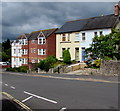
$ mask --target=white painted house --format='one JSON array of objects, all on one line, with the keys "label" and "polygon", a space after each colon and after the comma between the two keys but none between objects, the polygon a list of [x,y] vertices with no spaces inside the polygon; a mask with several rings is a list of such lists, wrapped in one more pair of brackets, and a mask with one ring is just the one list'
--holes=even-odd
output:
[{"label": "white painted house", "polygon": [[[120,29],[120,17],[119,12],[120,8],[118,4],[116,4],[114,8],[114,14],[107,15],[94,17],[90,18],[82,19],[71,21],[66,22],[56,33],[56,57],[60,60],[62,60],[62,49],[69,49],[71,55],[71,59],[74,60],[82,62],[85,61],[85,49],[89,47],[92,42],[92,40],[96,35],[100,36],[101,35],[106,35],[112,32],[112,28],[113,29],[115,28]],[[63,36],[64,38],[68,38],[67,34],[68,36],[69,34],[69,41],[66,39],[64,41]],[[76,43],[75,39],[76,37],[78,38]],[[79,43],[79,47],[78,45]]]},{"label": "white painted house", "polygon": [[22,46],[20,41],[14,40],[11,45],[11,54],[12,56],[11,61],[12,69],[14,67],[18,67],[22,65],[22,62],[20,58],[22,57],[22,52],[21,54],[22,48]]},{"label": "white painted house", "polygon": [[16,39],[18,40],[14,40],[11,44],[11,65],[12,69],[14,67],[20,67],[20,66],[28,64],[27,62],[28,60],[26,56],[27,56],[28,52],[27,48],[28,50],[28,42],[27,38],[29,34],[23,34],[21,35]]}]

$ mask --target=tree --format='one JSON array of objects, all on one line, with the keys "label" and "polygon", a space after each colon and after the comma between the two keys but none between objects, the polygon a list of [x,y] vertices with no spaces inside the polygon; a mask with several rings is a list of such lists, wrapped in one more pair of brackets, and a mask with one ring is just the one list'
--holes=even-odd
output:
[{"label": "tree", "polygon": [[100,59],[98,58],[103,59],[109,58],[114,59],[115,59],[119,60],[120,58],[120,31],[118,30],[113,30],[112,33],[109,34],[104,36],[104,35],[99,36],[101,37],[96,36],[94,37],[92,43],[90,47],[85,50],[86,54],[87,57],[91,56],[93,58],[94,56],[94,59]]},{"label": "tree", "polygon": [[9,61],[10,63],[11,57],[11,49],[10,40],[8,39],[2,43],[2,61],[7,62],[5,61]]},{"label": "tree", "polygon": [[63,53],[63,62],[69,64],[71,63],[71,58],[69,50],[67,49],[68,50],[64,50]]}]

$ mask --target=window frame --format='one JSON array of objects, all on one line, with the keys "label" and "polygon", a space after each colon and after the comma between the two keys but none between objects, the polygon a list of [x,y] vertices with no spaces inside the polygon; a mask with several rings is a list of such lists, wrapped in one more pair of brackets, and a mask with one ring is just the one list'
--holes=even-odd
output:
[{"label": "window frame", "polygon": [[80,41],[80,37],[79,32],[76,32],[75,35],[75,41],[78,42]]}]

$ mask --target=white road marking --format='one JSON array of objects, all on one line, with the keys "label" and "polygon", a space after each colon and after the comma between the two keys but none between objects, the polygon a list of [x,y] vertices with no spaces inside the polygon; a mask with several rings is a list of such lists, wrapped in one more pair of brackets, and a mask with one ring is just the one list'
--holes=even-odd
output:
[{"label": "white road marking", "polygon": [[68,108],[63,107],[63,108],[58,111],[63,111],[67,109]]},{"label": "white road marking", "polygon": [[24,93],[35,97],[41,99],[42,99],[49,102],[56,104],[57,102],[46,98],[44,97],[39,96],[28,92],[24,91]]},{"label": "white road marking", "polygon": [[23,100],[21,101],[24,102],[25,102],[33,97],[34,96],[31,96],[27,98]]},{"label": "white road marking", "polygon": [[5,86],[8,86],[8,84],[5,84]]},{"label": "white road marking", "polygon": [[1,80],[0,83],[2,84]]},{"label": "white road marking", "polygon": [[9,86],[13,89],[15,89],[15,87],[11,86]]}]

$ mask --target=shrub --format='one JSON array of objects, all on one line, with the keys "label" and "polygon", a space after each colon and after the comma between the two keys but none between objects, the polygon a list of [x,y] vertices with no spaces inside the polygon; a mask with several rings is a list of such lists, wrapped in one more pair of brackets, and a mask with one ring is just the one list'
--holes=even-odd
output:
[{"label": "shrub", "polygon": [[69,50],[64,50],[63,53],[63,62],[67,64],[70,64],[71,62],[71,58]]},{"label": "shrub", "polygon": [[42,70],[44,70],[45,62],[45,60],[41,60],[38,64],[38,67]]},{"label": "shrub", "polygon": [[14,69],[10,67],[8,67],[7,69],[6,67],[6,71],[12,71]]},{"label": "shrub", "polygon": [[99,68],[101,63],[101,61],[102,60],[99,59],[95,60],[93,66],[97,68]]},{"label": "shrub", "polygon": [[28,67],[26,66],[20,66],[18,70],[19,72],[23,72],[27,73]]},{"label": "shrub", "polygon": [[44,71],[48,72],[50,68],[54,67],[54,65],[58,60],[53,56],[49,56],[45,59],[47,60],[42,60],[38,63],[38,67],[42,70],[46,70]]}]

